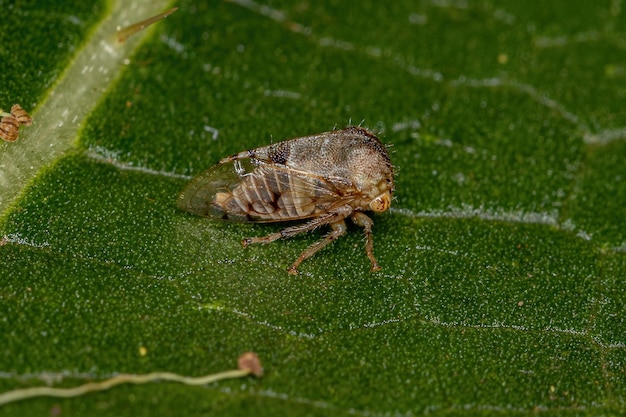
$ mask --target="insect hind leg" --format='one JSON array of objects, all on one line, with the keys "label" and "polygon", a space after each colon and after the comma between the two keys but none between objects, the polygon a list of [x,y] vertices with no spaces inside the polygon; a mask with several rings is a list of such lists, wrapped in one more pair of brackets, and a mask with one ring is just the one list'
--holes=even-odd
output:
[{"label": "insect hind leg", "polygon": [[297,268],[301,262],[310,257],[337,238],[346,233],[347,229],[344,219],[352,213],[352,208],[349,206],[343,206],[332,212],[314,219],[304,224],[291,226],[284,229],[279,232],[262,237],[243,238],[242,243],[244,248],[251,244],[255,244],[259,243],[264,244],[270,243],[282,238],[283,239],[289,238],[301,233],[310,231],[322,226],[329,224],[333,230],[321,240],[307,248],[288,269],[288,273],[294,275],[298,273]]},{"label": "insect hind leg", "polygon": [[316,253],[331,243],[338,238],[347,233],[347,227],[344,219],[330,224],[332,231],[327,234],[323,239],[313,244],[303,251],[293,264],[288,268],[287,272],[292,275],[297,275],[298,271],[297,269],[301,262],[311,257]]},{"label": "insect hind leg", "polygon": [[335,221],[333,215],[331,220],[327,220],[327,217],[320,217],[303,224],[288,227],[276,233],[261,237],[255,237],[245,238],[241,241],[244,248],[251,244],[265,244],[273,242],[279,239],[286,239],[301,233],[305,233],[321,226]]}]

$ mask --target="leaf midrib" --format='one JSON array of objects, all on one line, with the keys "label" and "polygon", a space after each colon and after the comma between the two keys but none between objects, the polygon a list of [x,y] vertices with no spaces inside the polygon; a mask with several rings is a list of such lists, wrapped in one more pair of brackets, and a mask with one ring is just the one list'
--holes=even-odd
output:
[{"label": "leaf midrib", "polygon": [[120,1],[111,1],[104,17],[91,31],[69,65],[55,84],[46,94],[41,104],[32,113],[34,121],[32,126],[24,129],[19,140],[8,145],[0,155],[0,217],[6,214],[34,177],[42,170],[76,146],[79,131],[91,112],[114,83],[134,52],[145,40],[151,31],[147,30],[140,32],[121,44],[116,39],[117,29],[145,19],[164,10],[170,2],[169,0],[138,0],[131,3]]}]

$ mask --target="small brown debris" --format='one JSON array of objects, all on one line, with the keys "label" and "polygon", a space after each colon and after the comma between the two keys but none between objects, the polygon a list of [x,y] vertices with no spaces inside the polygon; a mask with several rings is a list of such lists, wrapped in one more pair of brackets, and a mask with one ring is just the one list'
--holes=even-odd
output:
[{"label": "small brown debris", "polygon": [[16,104],[11,107],[11,114],[14,118],[18,120],[20,124],[26,126],[30,126],[32,123],[32,119],[30,115],[18,104]]},{"label": "small brown debris", "polygon": [[18,104],[12,106],[10,114],[0,110],[0,116],[2,116],[0,120],[0,138],[6,141],[12,142],[17,140],[19,136],[19,129],[22,125],[29,126],[32,124],[32,119],[24,109]]},{"label": "small brown debris", "polygon": [[118,30],[117,32],[118,42],[123,43],[131,36],[142,30],[156,22],[162,20],[179,9],[175,7],[139,22]]},{"label": "small brown debris", "polygon": [[10,114],[9,116],[5,116],[0,119],[0,136],[3,140],[12,142],[18,139],[19,133],[18,129],[20,125],[19,121],[12,116]]},{"label": "small brown debris", "polygon": [[260,378],[263,374],[263,369],[259,358],[257,354],[253,352],[245,352],[239,357],[238,362],[238,366],[240,370],[249,370],[252,375]]}]

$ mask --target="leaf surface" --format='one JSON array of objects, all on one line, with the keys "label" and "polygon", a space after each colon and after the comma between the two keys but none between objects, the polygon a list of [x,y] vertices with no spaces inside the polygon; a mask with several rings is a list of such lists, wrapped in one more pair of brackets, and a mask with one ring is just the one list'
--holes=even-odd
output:
[{"label": "leaf surface", "polygon": [[[2,406],[0,415],[28,415],[60,412],[64,415],[355,415],[506,415],[539,412],[550,415],[617,415],[626,412],[626,169],[625,15],[618,2],[360,2],[181,2],[177,12],[117,50],[109,73],[71,71],[102,42],[103,27],[129,24],[164,10],[138,3],[99,3],[48,10],[35,2],[19,2],[0,24],[3,42],[0,105],[7,110],[16,101],[35,114],[35,123],[17,142],[0,144],[0,335],[0,390],[42,385],[72,386],[118,374],[163,371],[199,376],[233,368],[240,353],[251,349],[260,355],[266,376],[193,387],[167,383],[122,387],[74,399],[41,398]],[[280,226],[217,222],[177,211],[175,199],[188,180],[227,155],[273,142],[362,123],[391,145],[397,188],[391,211],[374,217],[374,250],[383,271],[371,274],[358,227],[300,266],[301,275],[289,277],[284,269],[325,231],[263,246],[240,247],[241,238],[275,233]],[[75,115],[70,130],[55,129],[68,115]],[[29,35],[8,41],[9,28]],[[62,95],[68,98],[61,108],[53,99]]]}]

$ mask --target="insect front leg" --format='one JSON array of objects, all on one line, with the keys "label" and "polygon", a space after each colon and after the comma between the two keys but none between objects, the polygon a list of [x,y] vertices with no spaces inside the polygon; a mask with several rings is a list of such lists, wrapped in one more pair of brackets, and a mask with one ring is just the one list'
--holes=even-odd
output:
[{"label": "insect front leg", "polygon": [[366,237],[366,245],[365,247],[366,253],[372,265],[372,271],[377,271],[382,270],[375,258],[373,254],[373,242],[372,231],[373,221],[368,216],[361,212],[355,212],[350,216],[353,223],[360,226],[364,228],[364,232]]}]

